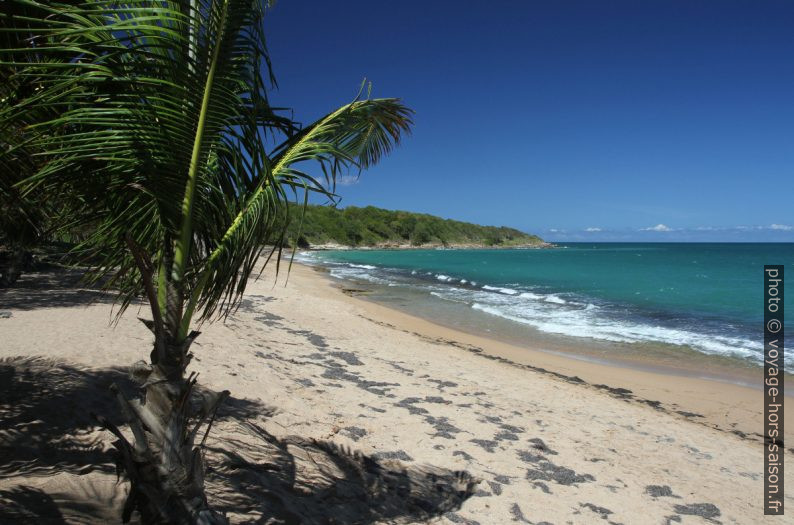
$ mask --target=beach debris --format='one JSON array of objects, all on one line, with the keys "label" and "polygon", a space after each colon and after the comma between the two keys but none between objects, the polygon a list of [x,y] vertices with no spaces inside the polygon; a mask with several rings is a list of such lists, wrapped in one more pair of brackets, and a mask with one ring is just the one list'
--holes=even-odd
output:
[{"label": "beach debris", "polygon": [[385,396],[391,387],[400,385],[395,383],[379,382],[362,379],[359,374],[347,372],[342,368],[328,368],[322,373],[322,378],[350,382],[356,385],[357,387],[379,396]]},{"label": "beach debris", "polygon": [[541,461],[545,460],[545,457],[539,454],[531,453],[533,452],[519,450],[517,453],[519,457],[523,462],[530,463],[537,463]]},{"label": "beach debris", "polygon": [[414,459],[403,450],[398,450],[396,451],[388,451],[378,452],[372,455],[373,458],[379,460],[390,460],[411,461]]},{"label": "beach debris", "polygon": [[493,440],[473,439],[469,440],[469,441],[476,444],[490,453],[493,453],[499,442]]},{"label": "beach debris", "polygon": [[614,513],[612,511],[606,508],[595,505],[591,503],[580,503],[580,507],[586,508],[599,515],[603,519],[607,519],[609,515]]},{"label": "beach debris", "polygon": [[354,353],[350,352],[340,351],[335,352],[328,352],[332,356],[338,358],[344,361],[348,364],[354,366],[360,366],[364,364],[363,362],[358,359]]},{"label": "beach debris", "polygon": [[693,412],[679,410],[675,412],[683,417],[690,418],[702,418],[705,417],[701,414],[700,414]]},{"label": "beach debris", "polygon": [[404,367],[397,363],[398,362],[390,361],[386,360],[385,362],[391,366],[396,370],[409,376],[413,376],[414,374],[414,370]]},{"label": "beach debris", "polygon": [[670,486],[664,485],[648,485],[645,489],[646,493],[655,498],[662,497],[667,497],[678,498],[679,496],[674,495]]},{"label": "beach debris", "polygon": [[372,411],[379,413],[385,413],[387,409],[384,409],[367,405],[363,403],[361,403],[357,406],[364,408],[366,408]]},{"label": "beach debris", "polygon": [[542,456],[533,454],[527,451],[519,451],[519,457],[522,461],[535,464],[537,468],[531,468],[527,470],[526,479],[532,481],[553,481],[558,484],[563,485],[573,485],[578,483],[582,483],[595,481],[594,476],[587,474],[580,474],[569,468],[557,465]]},{"label": "beach debris", "polygon": [[533,487],[541,489],[544,493],[549,494],[551,494],[551,490],[549,489],[548,485],[541,481],[536,481],[532,483]]},{"label": "beach debris", "polygon": [[709,453],[700,451],[698,448],[684,444],[684,448],[698,459],[712,460],[713,456]]},{"label": "beach debris", "polygon": [[266,311],[264,312],[258,311],[258,315],[254,317],[255,321],[272,324],[280,324],[279,321],[284,321],[284,317]]},{"label": "beach debris", "polygon": [[362,428],[353,426],[349,426],[342,429],[346,432],[353,441],[357,441],[368,433],[366,430]]},{"label": "beach debris", "polygon": [[463,431],[450,423],[448,417],[436,417],[429,415],[427,415],[424,420],[435,428],[436,432],[432,437],[441,437],[447,439],[455,439],[454,435]]},{"label": "beach debris", "polygon": [[286,332],[292,335],[296,335],[301,336],[306,338],[308,342],[317,348],[322,349],[326,348],[329,346],[325,340],[325,338],[309,330],[296,330],[288,328],[284,328]]},{"label": "beach debris", "polygon": [[493,481],[489,481],[487,482],[493,493],[493,494],[497,495],[501,495],[502,493],[502,486],[500,483]]},{"label": "beach debris", "polygon": [[453,470],[417,463],[403,450],[385,451],[370,455],[338,443],[292,435],[278,438],[259,425],[247,421],[239,422],[237,428],[247,431],[252,439],[241,440],[229,448],[220,443],[207,449],[215,458],[208,480],[212,483],[214,499],[222,503],[223,509],[262,508],[273,523],[425,523],[435,518],[459,511],[463,502],[476,494],[481,480],[462,470]]},{"label": "beach debris", "polygon": [[458,385],[459,384],[451,381],[443,381],[435,379],[428,379],[429,382],[432,382],[437,384],[437,389],[442,390],[447,387],[457,387]]},{"label": "beach debris", "polygon": [[499,441],[518,441],[519,439],[518,435],[508,431],[500,431],[494,436],[494,440]]},{"label": "beach debris", "polygon": [[346,295],[353,297],[355,296],[371,294],[373,290],[354,288],[342,288],[341,291]]},{"label": "beach debris", "polygon": [[532,523],[525,517],[520,507],[517,503],[513,503],[510,509],[510,512],[513,518],[512,521],[530,524]]},{"label": "beach debris", "polygon": [[650,400],[646,399],[642,399],[638,401],[646,404],[657,410],[663,410],[662,406],[660,401]]},{"label": "beach debris", "polygon": [[680,515],[693,515],[702,517],[708,520],[714,521],[714,518],[720,517],[721,513],[718,507],[710,503],[692,503],[694,504],[680,505],[675,505],[673,510]]},{"label": "beach debris", "polygon": [[464,451],[457,450],[453,452],[453,456],[459,456],[463,457],[464,460],[469,461],[473,460],[475,458],[474,457]]},{"label": "beach debris", "polygon": [[480,523],[476,521],[467,519],[455,512],[447,512],[444,516],[452,522],[457,524],[466,525],[480,525]]},{"label": "beach debris", "polygon": [[557,455],[558,453],[548,447],[542,439],[538,438],[532,438],[528,440],[532,445],[533,448],[542,452],[553,455]]},{"label": "beach debris", "polygon": [[420,415],[429,413],[426,409],[419,407],[413,406],[417,403],[423,402],[421,398],[415,397],[408,397],[394,404],[395,406],[407,409],[410,414],[415,415]]},{"label": "beach debris", "polygon": [[612,394],[617,397],[622,398],[630,398],[633,396],[633,392],[630,390],[625,388],[613,387],[603,384],[596,384],[592,387],[602,390],[606,391]]}]

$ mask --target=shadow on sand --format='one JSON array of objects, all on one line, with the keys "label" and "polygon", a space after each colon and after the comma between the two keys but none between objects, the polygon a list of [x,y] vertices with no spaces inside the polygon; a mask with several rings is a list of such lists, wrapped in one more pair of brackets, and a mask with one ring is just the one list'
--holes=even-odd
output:
[{"label": "shadow on sand", "polygon": [[84,271],[76,269],[54,268],[44,266],[36,271],[24,273],[12,287],[6,288],[0,288],[0,310],[12,309],[21,310],[32,310],[38,308],[44,308],[82,306],[97,302],[110,303],[114,302],[115,296],[93,287],[86,287],[82,281]]},{"label": "shadow on sand", "polygon": [[[256,422],[273,415],[273,409],[255,401],[231,398],[223,405],[205,451],[208,469],[205,486],[211,503],[238,523],[303,523],[366,524],[384,520],[395,523],[429,519],[457,509],[474,492],[477,482],[468,473],[374,458],[347,450],[333,443],[304,439],[297,436],[275,437]],[[104,414],[116,425],[123,424],[107,388],[114,382],[131,395],[136,388],[123,369],[90,370],[42,358],[21,358],[0,359],[0,480],[7,489],[0,491],[0,523],[118,522],[128,484],[116,482],[115,462],[109,445],[110,436],[100,430],[90,413]]]}]

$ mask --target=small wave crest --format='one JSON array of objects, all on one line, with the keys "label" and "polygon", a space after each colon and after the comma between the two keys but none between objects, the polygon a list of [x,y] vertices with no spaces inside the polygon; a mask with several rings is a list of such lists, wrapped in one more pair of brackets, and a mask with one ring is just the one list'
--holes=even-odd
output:
[{"label": "small wave crest", "polygon": [[505,319],[527,325],[544,332],[579,338],[589,338],[622,343],[658,343],[685,346],[707,354],[740,357],[758,362],[762,361],[762,345],[745,337],[693,331],[685,328],[673,327],[626,319],[620,320],[598,314],[600,308],[592,303],[587,303],[584,308],[550,308],[542,306],[544,302],[558,304],[547,297],[543,300],[496,304],[484,302],[472,302],[471,307],[476,310]]},{"label": "small wave crest", "polygon": [[519,295],[520,292],[514,289],[510,288],[502,287],[498,287],[487,285],[482,285],[482,289],[490,291],[494,291],[502,294],[511,295]]},{"label": "small wave crest", "polygon": [[[662,314],[647,311],[627,310],[625,306],[604,302],[570,292],[561,293],[530,286],[514,285],[480,284],[468,278],[421,269],[401,270],[357,263],[336,263],[328,266],[330,274],[335,278],[365,281],[390,287],[403,286],[422,291],[435,298],[460,304],[486,314],[529,326],[546,333],[624,343],[656,343],[686,346],[706,354],[740,357],[762,363],[763,345],[746,334],[746,329],[715,320],[710,324],[701,325],[694,319],[671,319]],[[794,368],[794,356],[786,360],[786,366]],[[304,258],[312,263],[318,262],[312,257]]]},{"label": "small wave crest", "polygon": [[557,304],[567,304],[567,300],[563,299],[556,295],[551,294],[544,297],[544,300],[547,302]]}]

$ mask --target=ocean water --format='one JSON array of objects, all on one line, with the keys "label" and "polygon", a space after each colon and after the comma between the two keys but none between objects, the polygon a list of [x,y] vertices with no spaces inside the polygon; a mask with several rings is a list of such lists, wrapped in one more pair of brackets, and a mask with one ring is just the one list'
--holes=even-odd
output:
[{"label": "ocean water", "polygon": [[[454,311],[474,315],[485,328],[491,322],[525,326],[544,333],[577,338],[639,345],[653,343],[709,355],[727,356],[758,365],[763,363],[763,264],[794,264],[794,244],[719,243],[568,243],[552,249],[532,250],[418,250],[396,251],[366,250],[307,252],[300,256],[304,262],[326,266],[334,278],[356,282],[365,282],[382,289],[401,289],[403,302],[447,304]],[[794,312],[794,288],[790,289],[785,302],[789,319]],[[787,353],[786,370],[794,371],[794,352]],[[794,344],[790,327],[785,337]]]}]

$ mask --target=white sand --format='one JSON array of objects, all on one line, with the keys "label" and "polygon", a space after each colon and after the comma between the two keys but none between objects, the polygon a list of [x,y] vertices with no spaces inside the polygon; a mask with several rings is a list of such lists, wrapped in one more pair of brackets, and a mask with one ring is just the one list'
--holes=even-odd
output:
[{"label": "white sand", "polygon": [[[305,267],[294,267],[287,288],[265,280],[250,284],[245,304],[225,322],[206,325],[192,349],[196,358],[190,369],[200,372],[200,383],[215,390],[229,389],[237,400],[244,398],[277,408],[274,416],[257,409],[251,419],[275,436],[296,435],[346,445],[367,455],[390,452],[407,463],[464,471],[482,480],[461,508],[432,519],[432,523],[718,523],[793,523],[789,518],[763,517],[762,486],[763,451],[759,440],[732,434],[730,428],[748,428],[760,417],[761,393],[721,383],[630,372],[624,369],[590,365],[553,356],[527,353],[519,361],[583,378],[586,382],[633,389],[639,398],[663,401],[660,411],[634,398],[626,400],[602,390],[478,355],[476,349],[503,356],[512,351],[505,345],[445,329],[345,295],[331,286],[325,277]],[[110,304],[47,306],[46,298],[35,308],[6,307],[0,294],[0,310],[11,310],[12,318],[0,319],[0,358],[41,355],[56,361],[99,370],[131,364],[148,356],[152,337],[134,317],[148,312],[132,307],[114,328],[109,326]],[[55,467],[37,475],[29,465],[16,474],[2,471],[0,490],[9,491],[24,485],[48,494],[64,516],[72,516],[68,501],[99,502],[106,507],[83,512],[97,520],[114,518],[125,494],[112,472],[59,472]],[[211,444],[233,444],[242,435],[239,422],[222,421],[213,430]],[[3,420],[10,416],[0,412],[0,446],[15,433]],[[233,522],[260,516],[262,509],[240,509]],[[83,439],[110,439],[109,434],[87,430]],[[697,411],[706,417],[685,418],[674,410]],[[794,475],[786,475],[789,493],[794,493]],[[794,510],[794,498],[786,498],[787,505]],[[732,417],[731,406],[742,412]],[[78,402],[70,409],[82,411]]]}]

